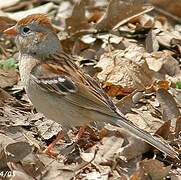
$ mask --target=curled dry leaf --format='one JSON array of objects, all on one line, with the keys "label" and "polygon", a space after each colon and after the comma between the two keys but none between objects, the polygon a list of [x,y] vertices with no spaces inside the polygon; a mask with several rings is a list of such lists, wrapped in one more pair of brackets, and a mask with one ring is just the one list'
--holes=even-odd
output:
[{"label": "curled dry leaf", "polygon": [[[36,177],[40,177],[42,173],[43,170],[45,170],[45,166],[41,160],[39,159],[37,155],[31,152],[32,153],[27,154],[27,156],[23,158],[20,162],[21,162],[21,168],[23,171],[24,172],[25,172],[30,176],[34,178]],[[20,170],[18,167],[17,170]]]},{"label": "curled dry leaf", "polygon": [[119,85],[115,85],[111,83],[107,82],[104,82],[102,86],[103,88],[109,96],[113,97],[120,96],[125,96],[130,94],[133,90],[132,88],[123,87]]},{"label": "curled dry leaf", "polygon": [[129,26],[132,24],[133,25],[135,25],[135,30],[138,31],[140,30],[138,29],[143,29],[141,30],[146,29],[144,30],[149,29],[150,29],[154,27],[154,18],[146,14],[142,14],[144,15],[140,15],[128,21],[130,22],[127,23],[131,23]]},{"label": "curled dry leaf", "polygon": [[158,72],[164,77],[166,73],[167,74],[170,76],[177,76],[175,75],[180,74],[180,69],[178,61],[173,57],[172,57],[170,52],[166,51],[157,51],[159,52],[154,52],[151,54],[145,54],[145,56],[146,62],[147,62],[150,69],[156,71],[154,72]]},{"label": "curled dry leaf", "polygon": [[156,98],[157,98],[161,106],[163,113],[163,118],[165,121],[170,120],[171,120],[172,126],[174,126],[175,128],[177,118],[181,115],[176,103],[173,97],[167,90],[163,89],[158,89],[160,90],[157,90],[156,94]]},{"label": "curled dry leaf", "polygon": [[115,0],[111,0],[109,3],[108,7],[105,14],[104,15],[96,25],[96,29],[100,31],[106,31],[111,29],[114,28],[114,29],[125,23],[130,20],[130,19],[135,17],[148,11],[152,11],[152,7],[145,6],[141,1],[127,1]]},{"label": "curled dry leaf", "polygon": [[30,113],[25,111],[18,110],[18,109],[12,106],[5,104],[5,106],[3,106],[1,111],[2,113],[2,117],[0,115],[0,119],[2,118],[2,123],[3,121],[8,122],[8,125],[14,125],[15,127],[15,125],[19,126],[22,125],[26,126],[24,125],[29,125],[29,122],[27,120]]},{"label": "curled dry leaf", "polygon": [[106,82],[117,86],[121,86],[123,88],[135,90],[136,89],[142,90],[146,88],[147,87],[151,86],[154,81],[154,74],[150,71],[146,62],[143,58],[142,60],[144,49],[140,47],[130,46],[132,47],[130,47],[123,51],[121,50],[117,50],[110,53],[106,53],[101,56],[100,60],[96,66],[103,69],[102,70],[97,76],[100,81],[104,83]]},{"label": "curled dry leaf", "polygon": [[172,40],[175,39],[181,39],[180,36],[179,32],[175,31],[171,32],[167,31],[162,31],[158,34],[157,34],[156,38],[159,44],[167,48],[170,48],[172,44]]}]

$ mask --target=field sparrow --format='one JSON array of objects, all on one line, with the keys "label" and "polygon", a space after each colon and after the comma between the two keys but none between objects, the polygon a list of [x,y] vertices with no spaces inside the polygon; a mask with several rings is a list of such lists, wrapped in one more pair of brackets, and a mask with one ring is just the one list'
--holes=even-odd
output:
[{"label": "field sparrow", "polygon": [[42,14],[33,14],[22,19],[14,26],[4,31],[4,33],[15,36],[15,41],[19,51],[19,59],[20,63],[19,67],[20,71],[20,75],[25,87],[26,92],[35,107],[47,117],[61,124],[63,128],[63,131],[73,126],[83,126],[94,121],[103,121],[123,128],[161,151],[167,155],[173,157],[177,157],[177,152],[173,150],[170,146],[141,129],[136,126],[123,115],[108,96],[94,79],[80,69],[74,62],[74,57],[66,54],[62,52],[59,40],[54,29],[46,15]]}]

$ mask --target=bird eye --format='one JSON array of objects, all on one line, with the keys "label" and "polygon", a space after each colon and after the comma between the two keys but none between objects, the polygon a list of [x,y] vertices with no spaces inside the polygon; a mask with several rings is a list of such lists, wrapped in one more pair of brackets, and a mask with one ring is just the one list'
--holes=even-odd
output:
[{"label": "bird eye", "polygon": [[30,32],[30,28],[28,27],[23,27],[22,31],[24,34],[28,34]]}]

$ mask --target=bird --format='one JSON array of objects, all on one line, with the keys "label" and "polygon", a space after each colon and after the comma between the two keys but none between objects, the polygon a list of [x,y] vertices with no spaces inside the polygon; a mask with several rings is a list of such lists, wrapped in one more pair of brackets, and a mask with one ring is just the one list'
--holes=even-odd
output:
[{"label": "bird", "polygon": [[70,127],[80,126],[83,127],[94,121],[99,121],[107,123],[123,128],[128,132],[144,141],[172,158],[177,158],[179,153],[172,148],[172,147],[149,133],[138,127],[124,116],[116,106],[111,99],[101,87],[98,81],[84,72],[82,69],[75,64],[75,58],[73,55],[63,52],[59,39],[53,26],[47,15],[39,13],[41,14],[32,14],[25,17],[20,20],[13,26],[5,30],[4,33],[15,37],[15,42],[19,52],[19,66],[20,76],[25,88],[27,94],[32,103],[38,111],[43,113],[48,118],[62,125],[62,130],[59,135],[59,139]]}]

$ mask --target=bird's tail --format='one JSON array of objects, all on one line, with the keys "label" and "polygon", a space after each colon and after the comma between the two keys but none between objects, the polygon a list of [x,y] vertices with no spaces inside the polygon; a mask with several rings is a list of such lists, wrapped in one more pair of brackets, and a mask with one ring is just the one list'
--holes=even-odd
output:
[{"label": "bird's tail", "polygon": [[135,136],[139,138],[156,148],[167,155],[173,158],[178,158],[179,153],[174,150],[170,145],[163,141],[162,141],[158,138],[154,137],[149,133],[141,129],[135,125],[130,121],[120,112],[118,112],[118,113],[120,117],[116,118],[111,121],[114,125],[116,124],[117,126],[122,127]]}]

